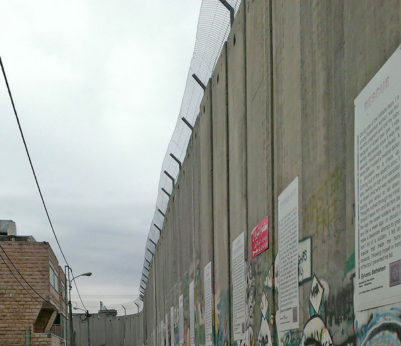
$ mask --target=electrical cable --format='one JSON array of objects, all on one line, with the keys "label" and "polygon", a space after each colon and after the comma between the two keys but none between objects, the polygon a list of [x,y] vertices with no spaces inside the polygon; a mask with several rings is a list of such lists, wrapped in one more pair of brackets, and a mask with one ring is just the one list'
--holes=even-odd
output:
[{"label": "electrical cable", "polygon": [[[13,98],[4,67],[1,57],[0,58],[0,63],[3,75],[7,88],[10,99],[18,126],[19,130],[25,149],[36,184],[43,206],[50,226],[55,239],[62,256],[67,266],[72,270],[62,249],[49,214],[39,183],[33,164],[28,148],[22,129]],[[75,286],[82,305],[86,310],[86,308],[81,298],[77,285],[74,280]]]},{"label": "electrical cable", "polygon": [[[26,284],[31,288],[31,290],[45,302],[49,303],[49,304],[53,305],[35,290],[31,285],[24,277],[18,269],[14,263],[10,258],[4,248],[0,245],[0,249],[2,250],[9,261],[17,272],[21,277]],[[22,284],[16,277],[4,259],[0,254],[0,256],[1,258],[19,284],[26,290],[26,289]]]},{"label": "electrical cable", "polygon": [[1,57],[0,58],[0,63],[2,71],[7,88],[10,99],[14,112],[19,129],[20,133],[25,149],[31,168],[42,203],[46,213],[47,218],[59,249],[66,264],[69,265],[69,264],[63,251],[60,244],[52,223],[45,201],[39,184],[38,180],[30,155],[24,135],[22,129],[16,109],[15,105],[9,85],[4,68]]},{"label": "electrical cable", "polygon": [[[79,298],[81,303],[85,310],[87,310],[86,306],[84,304],[82,299],[77,285],[75,280],[73,280],[74,282],[75,287]],[[72,274],[72,269],[71,272]]]},{"label": "electrical cable", "polygon": [[28,294],[32,299],[36,301],[37,299],[37,297],[33,296],[30,291],[29,292],[26,288],[19,280],[16,276],[15,274],[10,267],[6,262],[2,255],[0,253],[0,257],[3,262],[6,266],[14,278],[18,283]]}]

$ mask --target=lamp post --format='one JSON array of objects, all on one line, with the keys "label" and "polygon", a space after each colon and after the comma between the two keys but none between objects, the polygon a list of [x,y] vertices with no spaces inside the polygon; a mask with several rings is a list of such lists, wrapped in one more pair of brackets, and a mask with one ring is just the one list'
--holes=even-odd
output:
[{"label": "lamp post", "polygon": [[70,278],[70,272],[72,276],[72,272],[71,267],[67,266],[66,264],[65,269],[67,272],[68,283],[69,293],[69,303],[68,301],[69,309],[69,320],[70,324],[69,328],[70,336],[69,340],[70,342],[69,346],[75,346],[74,332],[73,330],[72,309],[71,297],[72,283],[76,278],[83,276],[90,276],[93,274],[90,272],[84,273],[76,276],[71,279]]}]

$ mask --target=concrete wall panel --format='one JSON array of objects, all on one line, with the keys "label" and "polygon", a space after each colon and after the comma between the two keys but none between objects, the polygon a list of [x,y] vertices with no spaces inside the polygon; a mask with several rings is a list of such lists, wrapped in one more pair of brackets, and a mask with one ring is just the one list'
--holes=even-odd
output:
[{"label": "concrete wall panel", "polygon": [[[248,215],[247,240],[248,257],[247,292],[248,312],[246,341],[250,344],[271,343],[274,335],[274,331],[270,316],[274,311],[275,300],[272,290],[266,285],[273,259],[274,238],[273,179],[272,133],[271,94],[271,69],[270,2],[264,1],[246,1],[245,30],[246,68],[247,140],[246,144],[247,152],[247,193]],[[269,219],[269,249],[253,258],[251,254],[252,243],[251,238],[251,231],[266,215]]]},{"label": "concrete wall panel", "polygon": [[214,328],[216,345],[223,345],[230,341],[230,317],[229,266],[229,243],[228,182],[228,128],[227,91],[227,60],[226,45],[224,46],[212,76],[212,130],[213,136],[212,140],[213,146],[213,221],[214,245],[214,282],[215,304],[215,323]]},{"label": "concrete wall panel", "polygon": [[202,314],[202,309],[201,309],[203,298],[203,291],[201,288],[201,275],[202,271],[201,264],[201,249],[202,245],[201,240],[200,215],[200,181],[201,167],[200,144],[200,116],[199,116],[194,127],[193,136],[193,204],[193,220],[194,224],[193,249],[193,269],[194,271],[192,280],[194,280],[194,309],[195,317],[194,321],[195,341],[199,344],[201,335],[204,335],[204,329],[202,332],[201,324],[197,321],[200,321]]}]

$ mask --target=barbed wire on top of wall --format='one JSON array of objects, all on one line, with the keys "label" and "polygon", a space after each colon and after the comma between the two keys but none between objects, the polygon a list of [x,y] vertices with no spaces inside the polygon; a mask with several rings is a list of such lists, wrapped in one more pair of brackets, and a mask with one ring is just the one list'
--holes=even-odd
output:
[{"label": "barbed wire on top of wall", "polygon": [[[177,180],[181,164],[184,160],[191,133],[191,128],[195,122],[199,113],[199,108],[204,92],[203,86],[206,85],[211,76],[223,46],[229,35],[232,20],[239,8],[241,0],[202,0],[198,23],[194,50],[188,73],[180,110],[175,128],[164,158],[160,175],[157,200],[153,217],[150,226],[146,244],[140,287],[140,296],[142,300],[146,289],[150,266],[163,225],[165,213],[173,186],[173,181]],[[228,11],[231,6],[232,12]]]}]

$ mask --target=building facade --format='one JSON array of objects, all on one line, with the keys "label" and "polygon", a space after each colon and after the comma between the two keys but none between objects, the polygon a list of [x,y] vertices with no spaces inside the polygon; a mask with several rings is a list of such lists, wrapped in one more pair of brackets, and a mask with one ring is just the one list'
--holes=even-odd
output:
[{"label": "building facade", "polygon": [[53,251],[47,242],[38,242],[31,236],[17,236],[15,232],[6,232],[15,229],[15,224],[11,221],[0,221],[0,338],[0,345],[30,345],[34,346],[61,345],[66,345],[67,319],[67,287],[65,275]]}]

